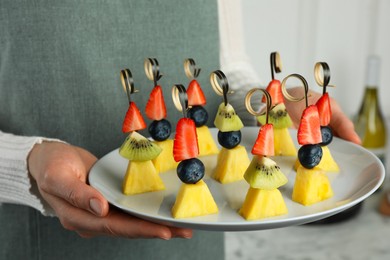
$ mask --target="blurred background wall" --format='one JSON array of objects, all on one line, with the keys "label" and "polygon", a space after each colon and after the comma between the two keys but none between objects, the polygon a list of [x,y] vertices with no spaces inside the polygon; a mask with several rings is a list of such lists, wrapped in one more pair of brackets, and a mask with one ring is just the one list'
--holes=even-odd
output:
[{"label": "blurred background wall", "polygon": [[386,117],[390,117],[390,1],[386,0],[262,0],[242,0],[242,9],[244,21],[244,31],[245,45],[251,63],[265,83],[270,80],[269,54],[274,50],[280,53],[283,65],[283,71],[276,77],[281,80],[290,73],[299,73],[307,79],[312,90],[322,91],[315,83],[313,73],[314,64],[318,61],[324,61],[329,64],[331,71],[331,83],[337,86],[328,91],[332,97],[336,98],[346,113],[351,116],[357,113],[363,95],[365,78],[366,59],[368,55],[375,54],[381,56],[382,64],[380,74],[380,103]]}]

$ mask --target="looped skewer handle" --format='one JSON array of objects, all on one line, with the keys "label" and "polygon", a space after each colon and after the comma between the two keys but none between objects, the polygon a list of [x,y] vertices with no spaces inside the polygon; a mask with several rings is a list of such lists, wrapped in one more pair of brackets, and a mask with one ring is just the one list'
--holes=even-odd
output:
[{"label": "looped skewer handle", "polygon": [[173,102],[177,110],[183,112],[183,117],[187,117],[188,102],[188,98],[185,87],[184,86],[180,84],[177,84],[172,87],[172,96]]},{"label": "looped skewer handle", "polygon": [[327,63],[325,62],[317,62],[315,65],[314,70],[314,74],[316,82],[320,87],[323,87],[323,94],[327,93],[326,92],[326,88],[329,87],[336,87],[333,85],[329,85],[330,80],[331,76],[330,69]]},{"label": "looped skewer handle", "polygon": [[[304,99],[305,99],[306,105],[307,108],[308,106],[308,91],[309,89],[308,84],[305,78],[299,74],[291,74],[289,75],[283,79],[281,86],[282,92],[285,98],[290,101],[294,102],[298,102]],[[288,93],[286,87],[286,83],[289,78],[293,78],[293,77],[297,78],[302,82],[304,89],[304,96],[298,98],[293,96]]]},{"label": "looped skewer handle", "polygon": [[146,75],[148,79],[153,81],[154,82],[154,86],[157,86],[157,81],[163,76],[160,72],[159,68],[159,64],[156,58],[148,58],[144,60],[144,68]]},{"label": "looped skewer handle", "polygon": [[218,95],[223,96],[225,107],[228,103],[227,95],[233,93],[233,91],[229,91],[229,86],[227,78],[223,72],[219,70],[216,70],[210,74],[210,82],[214,90]]},{"label": "looped skewer handle", "polygon": [[185,59],[184,64],[184,68],[186,76],[191,80],[192,79],[194,79],[198,77],[200,73],[201,69],[197,67],[195,61],[191,58],[187,58],[189,59]]},{"label": "looped skewer handle", "polygon": [[139,91],[135,89],[131,71],[127,68],[126,68],[122,70],[121,70],[120,74],[121,80],[122,85],[127,95],[129,103],[131,102],[131,94],[135,92],[137,92]]},{"label": "looped skewer handle", "polygon": [[280,73],[282,69],[282,64],[280,56],[278,52],[272,52],[270,56],[270,61],[271,73],[271,77],[273,81],[275,78],[274,73]]},{"label": "looped skewer handle", "polygon": [[[258,91],[262,92],[266,99],[266,124],[268,124],[268,119],[269,113],[272,107],[272,100],[270,94],[265,89],[259,88],[252,88],[246,95],[245,100],[245,104],[247,109],[249,113],[255,116],[260,116],[264,114],[264,112],[258,111],[258,112],[254,110],[251,103],[251,99],[253,95],[256,91]],[[261,98],[260,101],[261,103]]]}]

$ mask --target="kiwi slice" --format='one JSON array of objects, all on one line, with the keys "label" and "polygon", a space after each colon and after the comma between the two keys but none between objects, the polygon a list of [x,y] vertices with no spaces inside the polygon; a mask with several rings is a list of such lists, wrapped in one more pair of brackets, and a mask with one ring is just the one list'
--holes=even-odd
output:
[{"label": "kiwi slice", "polygon": [[233,106],[228,103],[225,107],[225,103],[221,103],[219,106],[214,122],[214,125],[222,132],[236,131],[240,130],[243,126],[243,124],[241,120],[234,110]]},{"label": "kiwi slice", "polygon": [[244,175],[245,180],[247,181],[252,188],[256,188],[260,189],[269,190],[275,189],[287,183],[287,179],[281,171],[279,166],[271,159],[267,157],[263,156],[254,156],[251,162]]},{"label": "kiwi slice", "polygon": [[120,155],[125,158],[134,161],[146,161],[151,160],[157,157],[161,153],[162,149],[157,145],[150,140],[135,131],[133,131],[125,140],[119,149]]},{"label": "kiwi slice", "polygon": [[[284,103],[280,103],[273,107],[269,113],[268,123],[273,124],[274,128],[279,128],[277,129],[286,128],[292,126],[292,121],[287,111]],[[266,116],[265,114],[258,117],[257,118],[260,124],[264,125],[266,122]]]}]

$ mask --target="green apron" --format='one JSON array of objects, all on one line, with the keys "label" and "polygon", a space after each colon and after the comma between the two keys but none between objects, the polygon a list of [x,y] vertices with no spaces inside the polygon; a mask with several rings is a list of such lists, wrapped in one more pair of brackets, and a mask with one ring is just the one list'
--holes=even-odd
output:
[{"label": "green apron", "polygon": [[[143,67],[143,60],[148,57],[157,58],[163,78],[158,82],[163,87],[169,118],[173,126],[181,115],[173,106],[170,90],[173,84],[180,83],[186,86],[188,82],[182,64],[185,58],[193,58],[202,70],[198,79],[209,101],[206,108],[214,116],[217,106],[210,99],[220,99],[213,92],[208,79],[210,72],[219,68],[219,47],[217,5],[216,0],[198,0],[194,1],[172,0],[167,1],[157,0],[96,0],[72,1],[48,0],[24,1],[2,0],[0,4],[0,127],[2,131],[22,135],[32,135],[58,138],[82,147],[101,157],[119,146],[125,137],[121,132],[121,125],[128,106],[127,98],[120,81],[120,70],[127,67],[132,71],[135,85],[140,92],[131,96],[142,111],[154,83],[147,79]],[[192,240],[174,239],[170,241],[137,239],[129,240],[104,237],[88,239],[81,238],[75,233],[63,229],[57,218],[45,217],[35,210],[24,206],[2,204],[0,208],[0,259],[223,259],[223,233],[196,231]]]}]

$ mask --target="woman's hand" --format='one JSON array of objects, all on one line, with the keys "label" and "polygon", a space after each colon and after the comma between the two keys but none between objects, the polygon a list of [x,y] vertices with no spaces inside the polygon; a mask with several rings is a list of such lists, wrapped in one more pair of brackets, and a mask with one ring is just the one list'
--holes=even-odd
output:
[{"label": "woman's hand", "polygon": [[[332,128],[334,135],[346,140],[353,142],[357,144],[361,144],[361,141],[354,129],[354,126],[352,122],[343,112],[341,108],[333,98],[330,98],[331,102],[332,116],[330,123],[330,127]],[[293,102],[286,100],[285,103],[288,112],[296,128],[298,127],[302,113],[305,108],[305,101]],[[303,87],[298,87],[287,90],[291,95],[295,97],[303,97],[304,93]],[[309,95],[308,104],[314,104],[322,95],[316,92],[309,91]]]},{"label": "woman's hand", "polygon": [[156,238],[169,239],[173,237],[191,238],[193,230],[169,227],[146,221],[124,213],[114,208],[110,208],[106,199],[95,189],[86,183],[88,174],[92,166],[96,162],[97,158],[87,151],[81,148],[66,144],[57,142],[45,142],[34,146],[28,159],[28,165],[30,173],[37,183],[40,192],[42,196],[53,209],[58,217],[64,228],[77,232],[81,237],[91,237],[101,235],[106,235],[130,238]]}]

